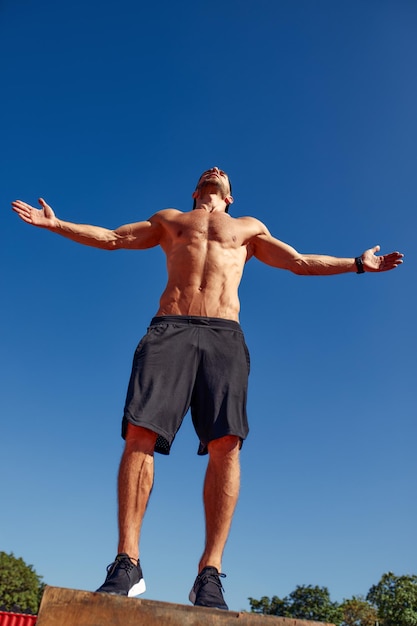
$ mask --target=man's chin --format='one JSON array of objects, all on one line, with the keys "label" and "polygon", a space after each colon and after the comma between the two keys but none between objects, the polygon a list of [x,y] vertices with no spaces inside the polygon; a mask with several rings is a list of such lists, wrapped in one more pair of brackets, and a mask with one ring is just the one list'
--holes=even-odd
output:
[{"label": "man's chin", "polygon": [[204,190],[206,192],[210,192],[210,188],[214,188],[215,193],[217,193],[220,189],[220,191],[224,192],[222,182],[218,177],[214,176],[203,181],[198,185],[198,189],[200,190]]}]

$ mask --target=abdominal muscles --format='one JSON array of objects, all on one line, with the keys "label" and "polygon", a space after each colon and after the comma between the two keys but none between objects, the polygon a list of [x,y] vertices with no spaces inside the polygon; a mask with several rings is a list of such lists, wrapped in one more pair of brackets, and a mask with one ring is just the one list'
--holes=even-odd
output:
[{"label": "abdominal muscles", "polygon": [[238,317],[240,306],[238,296],[238,289],[246,257],[246,247],[228,247],[217,241],[205,241],[198,240],[186,245],[173,246],[167,254],[168,283],[160,299],[160,305],[157,315],[186,315],[216,317],[238,321]]}]

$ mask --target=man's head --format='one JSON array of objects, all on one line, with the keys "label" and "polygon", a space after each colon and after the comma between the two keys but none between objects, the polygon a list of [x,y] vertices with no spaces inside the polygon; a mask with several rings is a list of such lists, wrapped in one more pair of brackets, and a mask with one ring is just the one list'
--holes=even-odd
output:
[{"label": "man's head", "polygon": [[229,212],[229,205],[233,203],[232,188],[228,175],[222,170],[217,167],[213,167],[203,173],[200,177],[196,186],[195,190],[191,196],[194,198],[193,211],[196,207],[197,203],[197,199],[206,193],[218,193],[226,203],[226,207],[225,211]]}]

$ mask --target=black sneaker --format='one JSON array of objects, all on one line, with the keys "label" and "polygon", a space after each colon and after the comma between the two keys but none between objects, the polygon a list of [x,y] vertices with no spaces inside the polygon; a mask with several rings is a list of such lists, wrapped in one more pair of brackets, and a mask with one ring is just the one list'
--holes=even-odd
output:
[{"label": "black sneaker", "polygon": [[145,592],[146,588],[139,560],[137,566],[134,565],[127,554],[122,553],[117,555],[115,561],[107,567],[107,576],[105,581],[101,587],[96,592],[133,597]]},{"label": "black sneaker", "polygon": [[214,567],[208,566],[203,569],[196,579],[193,587],[189,595],[190,602],[196,606],[201,606],[228,610],[228,607],[223,597],[222,591],[224,590],[219,577],[225,577],[225,574],[219,574],[218,570]]}]

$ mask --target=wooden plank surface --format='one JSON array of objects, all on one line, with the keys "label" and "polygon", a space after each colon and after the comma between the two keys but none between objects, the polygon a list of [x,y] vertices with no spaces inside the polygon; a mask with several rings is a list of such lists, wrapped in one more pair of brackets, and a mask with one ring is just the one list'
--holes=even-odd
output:
[{"label": "wooden plank surface", "polygon": [[242,612],[226,611],[147,600],[61,588],[47,586],[43,596],[36,626],[228,626],[232,625],[237,626],[333,626],[333,625],[290,618],[274,617]]}]

